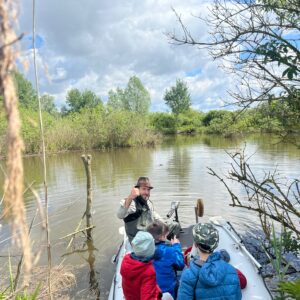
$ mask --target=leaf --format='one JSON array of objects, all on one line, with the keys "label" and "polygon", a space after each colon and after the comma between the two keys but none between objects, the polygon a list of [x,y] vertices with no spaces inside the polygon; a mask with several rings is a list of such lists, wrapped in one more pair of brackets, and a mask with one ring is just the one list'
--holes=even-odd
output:
[{"label": "leaf", "polygon": [[283,78],[289,71],[290,67],[289,67],[283,71],[282,76]]},{"label": "leaf", "polygon": [[293,79],[294,70],[291,68],[289,68],[289,71],[287,73],[288,79],[291,80]]}]

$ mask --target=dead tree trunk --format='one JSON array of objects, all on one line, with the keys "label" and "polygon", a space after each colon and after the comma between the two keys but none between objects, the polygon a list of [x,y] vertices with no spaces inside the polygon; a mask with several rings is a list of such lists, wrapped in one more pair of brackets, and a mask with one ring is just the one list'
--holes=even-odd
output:
[{"label": "dead tree trunk", "polygon": [[92,228],[91,229],[92,223],[92,218],[91,214],[92,204],[92,182],[91,163],[91,155],[82,155],[81,157],[83,161],[85,167],[87,179],[87,199],[85,215],[86,215],[86,227],[90,229],[87,229],[87,238],[91,240],[92,238],[91,234]]}]

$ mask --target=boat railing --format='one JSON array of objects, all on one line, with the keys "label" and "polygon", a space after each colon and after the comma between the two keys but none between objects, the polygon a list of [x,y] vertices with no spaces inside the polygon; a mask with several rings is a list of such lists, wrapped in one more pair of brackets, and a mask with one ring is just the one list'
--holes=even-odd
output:
[{"label": "boat railing", "polygon": [[[232,237],[239,247],[249,258],[254,264],[257,268],[259,273],[260,273],[262,268],[261,264],[257,261],[247,249],[244,244],[243,241],[236,232],[233,227],[230,223],[231,222],[227,222],[227,223],[230,227],[235,233],[236,235],[234,235],[225,225],[224,227],[225,231]],[[238,240],[236,236],[237,235],[239,238]]]}]

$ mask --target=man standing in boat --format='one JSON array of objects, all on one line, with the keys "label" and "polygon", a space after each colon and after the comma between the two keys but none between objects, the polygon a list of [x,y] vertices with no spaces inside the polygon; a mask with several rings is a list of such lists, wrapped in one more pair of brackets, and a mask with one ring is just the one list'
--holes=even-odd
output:
[{"label": "man standing in boat", "polygon": [[[150,224],[155,221],[160,221],[164,222],[163,220],[154,210],[152,202],[149,200],[150,196],[150,192],[153,187],[150,182],[148,177],[140,177],[127,198],[121,200],[120,206],[117,213],[118,218],[123,219],[125,224],[125,230],[130,242],[132,241],[138,231],[146,231],[146,227]],[[178,235],[180,231],[180,226],[177,222],[173,222],[168,224],[168,225],[172,234]]]}]

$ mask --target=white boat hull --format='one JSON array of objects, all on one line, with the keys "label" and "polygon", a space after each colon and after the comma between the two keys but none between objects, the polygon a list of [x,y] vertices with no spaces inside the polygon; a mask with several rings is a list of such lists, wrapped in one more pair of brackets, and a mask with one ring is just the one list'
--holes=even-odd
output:
[{"label": "white boat hull", "polygon": [[[226,249],[230,256],[230,264],[239,269],[244,274],[247,279],[247,287],[242,290],[242,300],[267,300],[272,299],[271,295],[266,287],[262,277],[260,274],[260,265],[247,250],[244,246],[238,235],[235,232],[232,226],[220,217],[215,217],[210,219],[209,221],[215,225],[219,232],[219,247],[215,250]],[[132,250],[125,233],[124,227],[120,227],[120,232],[124,237],[123,242],[115,259],[116,269],[109,295],[109,300],[122,300],[124,299],[122,287],[122,279],[120,273],[120,269],[122,261],[125,255]]]}]

